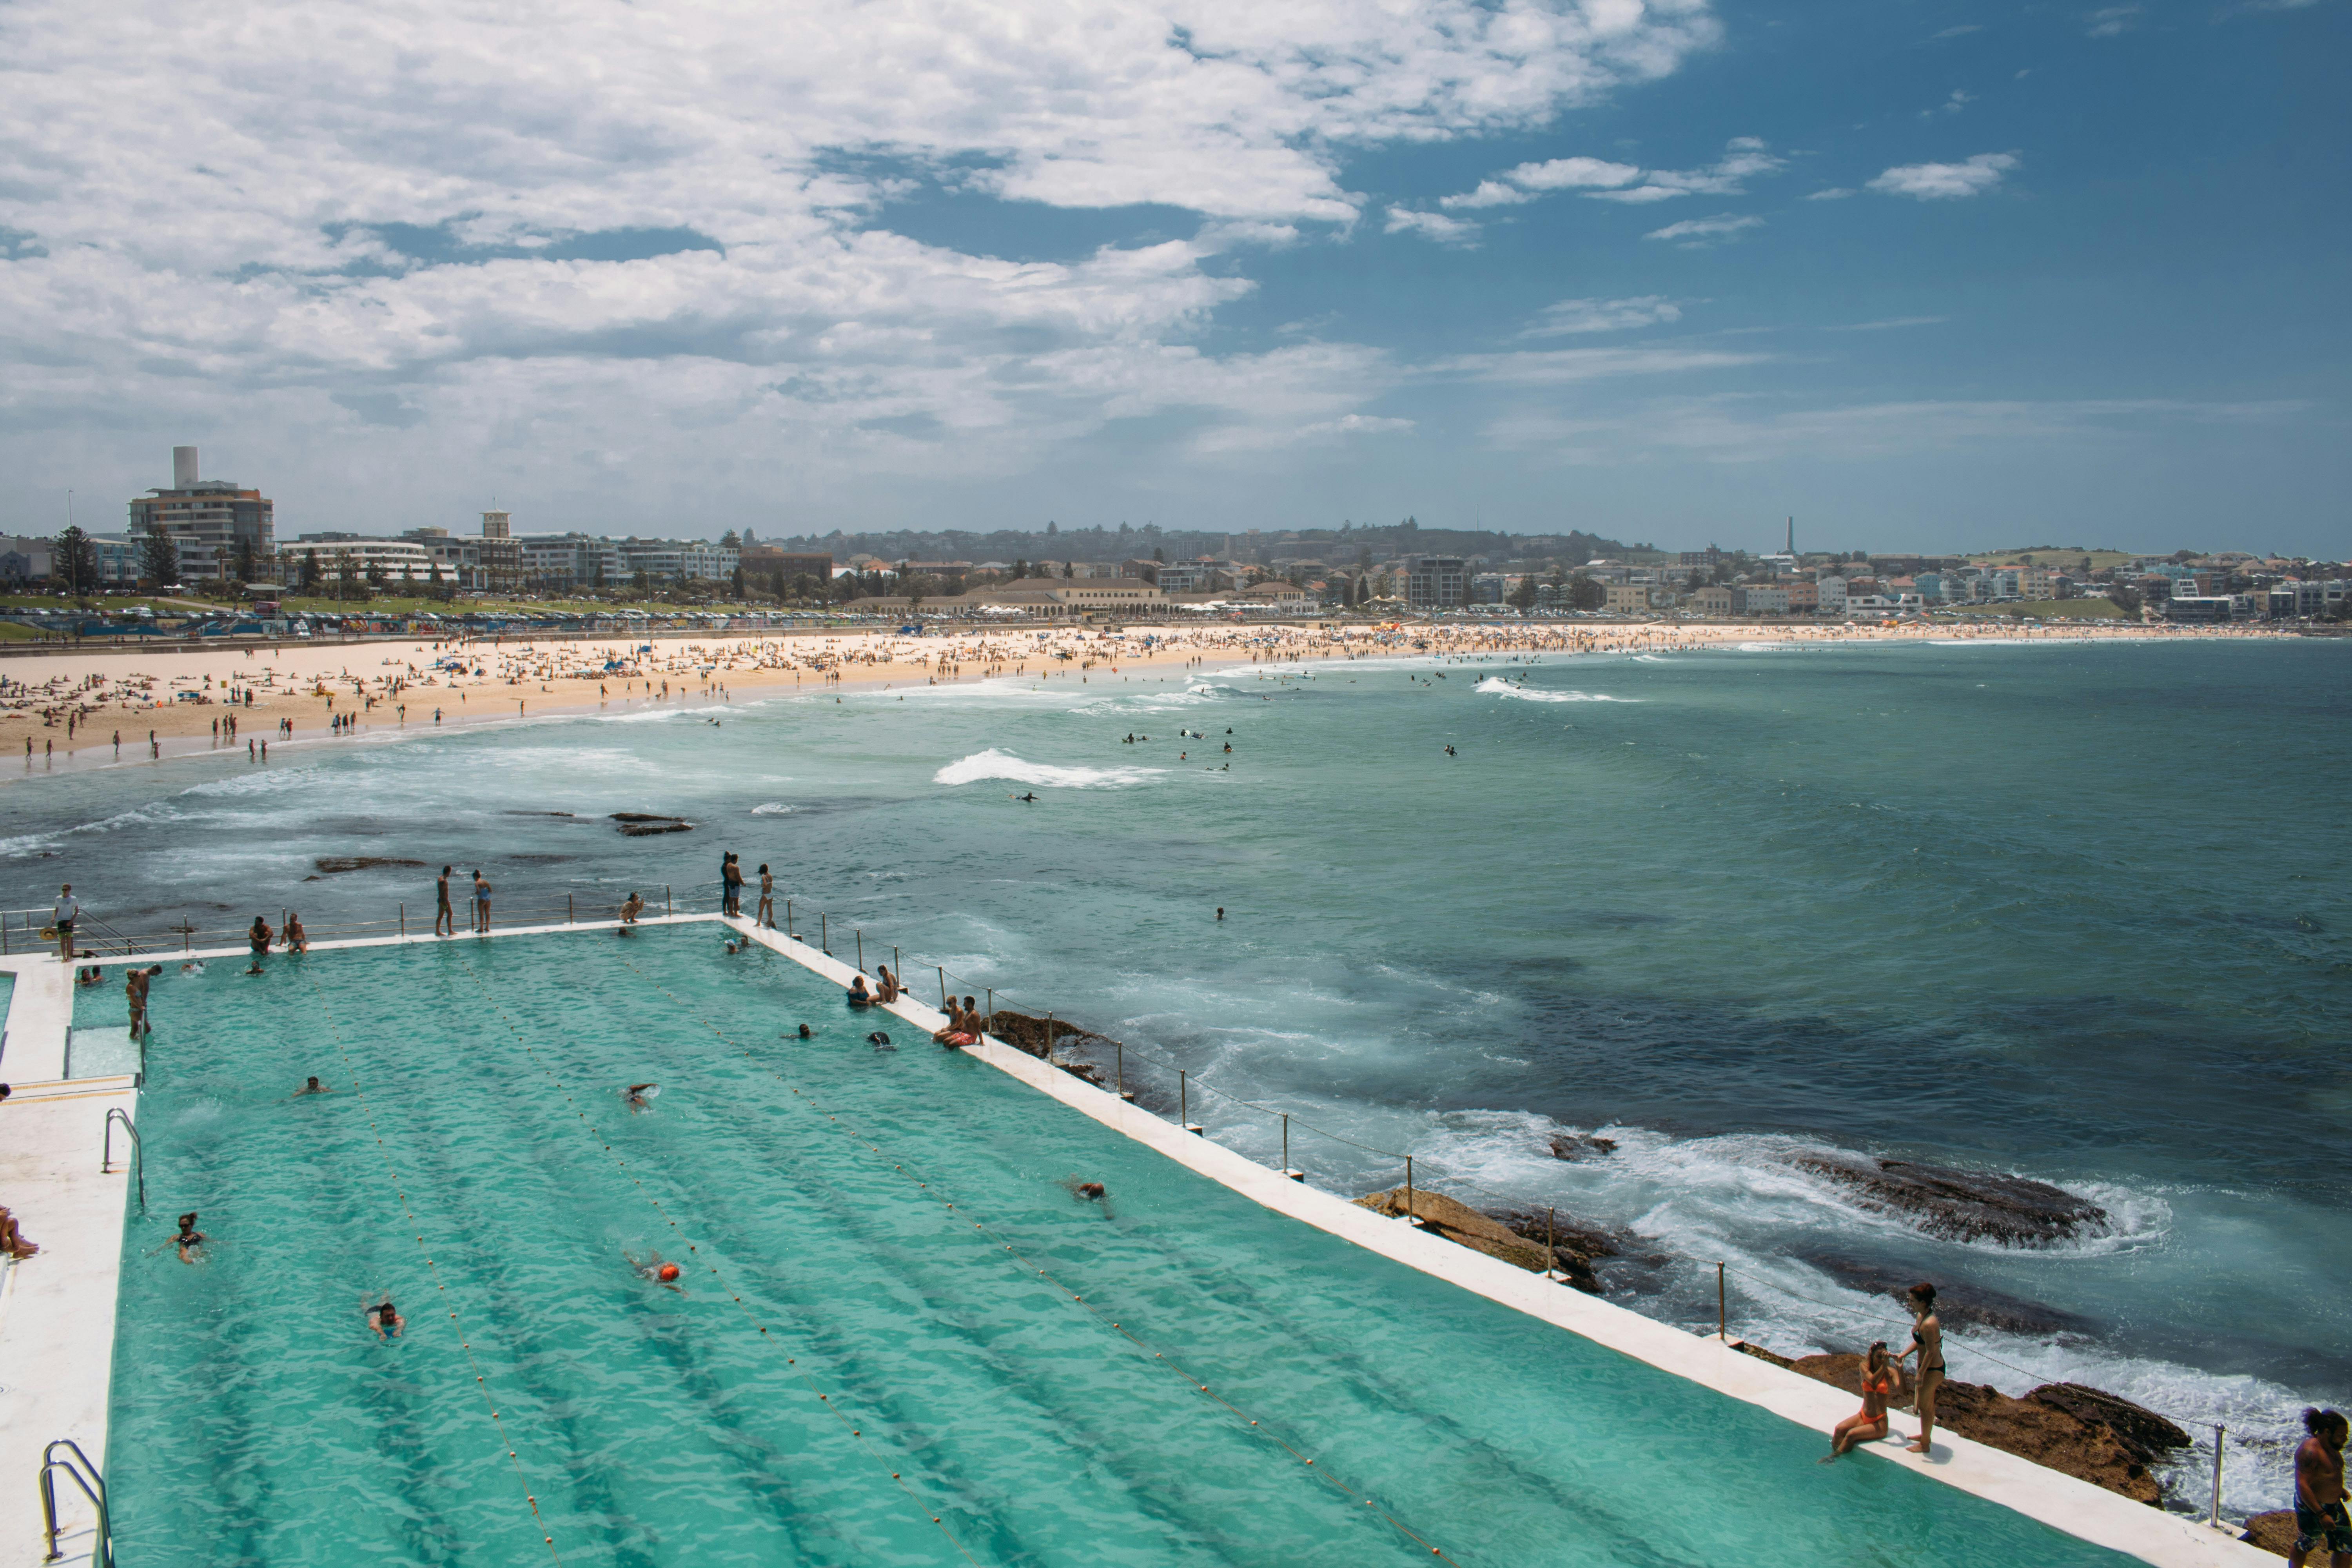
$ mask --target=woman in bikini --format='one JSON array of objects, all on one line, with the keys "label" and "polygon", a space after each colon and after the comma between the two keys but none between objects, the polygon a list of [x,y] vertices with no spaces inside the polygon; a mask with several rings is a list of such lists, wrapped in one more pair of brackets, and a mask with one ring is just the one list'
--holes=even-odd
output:
[{"label": "woman in bikini", "polygon": [[1861,1374],[1862,1409],[1840,1423],[1833,1431],[1832,1454],[1819,1462],[1828,1463],[1863,1443],[1883,1440],[1889,1431],[1888,1399],[1901,1391],[1902,1375],[1899,1364],[1891,1358],[1884,1341],[1870,1345]]},{"label": "woman in bikini", "polygon": [[1946,1362],[1941,1347],[1941,1325],[1935,1310],[1936,1288],[1925,1282],[1914,1286],[1906,1296],[1916,1321],[1911,1344],[1898,1360],[1907,1360],[1916,1352],[1920,1358],[1916,1372],[1916,1394],[1915,1407],[1921,1423],[1918,1439],[1908,1447],[1908,1451],[1925,1456],[1931,1452],[1937,1393],[1946,1376]]}]

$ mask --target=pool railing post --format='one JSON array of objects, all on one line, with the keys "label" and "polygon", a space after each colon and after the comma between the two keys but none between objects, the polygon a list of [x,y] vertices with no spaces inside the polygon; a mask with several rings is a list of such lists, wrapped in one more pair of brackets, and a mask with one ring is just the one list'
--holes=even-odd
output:
[{"label": "pool railing post", "polygon": [[939,981],[941,999],[940,1009],[943,1014],[949,1013],[949,1000],[945,982],[943,966],[938,966]]},{"label": "pool railing post", "polygon": [[993,988],[986,988],[986,1011],[983,1016],[982,1026],[983,1032],[993,1029]]},{"label": "pool railing post", "polygon": [[670,885],[665,885],[665,911],[667,915],[674,912],[672,889]]},{"label": "pool railing post", "polygon": [[893,953],[892,973],[895,980],[903,971],[903,963],[898,947],[895,943],[892,948]]},{"label": "pool railing post", "polygon": [[1412,1158],[1409,1153],[1406,1158],[1406,1215],[1409,1225],[1418,1226],[1420,1221],[1415,1209],[1414,1189],[1412,1169]]},{"label": "pool railing post", "polygon": [[1727,1342],[1727,1318],[1726,1276],[1726,1265],[1720,1260],[1717,1265],[1718,1283],[1718,1342]]},{"label": "pool railing post", "polygon": [[785,926],[788,939],[797,940],[796,933],[793,929],[793,900],[788,897],[787,901],[787,916]]},{"label": "pool railing post", "polygon": [[821,910],[821,949],[829,957],[829,917]]},{"label": "pool railing post", "polygon": [[2220,1513],[2223,1462],[2223,1450],[2226,1430],[2222,1425],[2216,1424],[2210,1516],[2208,1524],[2217,1530],[2221,1525]]},{"label": "pool railing post", "polygon": [[398,904],[399,931],[400,938],[404,941],[405,931],[404,924],[404,902]]},{"label": "pool railing post", "polygon": [[567,924],[573,923],[575,919],[574,907],[574,895],[567,892]]},{"label": "pool railing post", "polygon": [[864,972],[862,951],[862,929],[854,928],[854,937],[856,941],[856,967],[860,973]]}]

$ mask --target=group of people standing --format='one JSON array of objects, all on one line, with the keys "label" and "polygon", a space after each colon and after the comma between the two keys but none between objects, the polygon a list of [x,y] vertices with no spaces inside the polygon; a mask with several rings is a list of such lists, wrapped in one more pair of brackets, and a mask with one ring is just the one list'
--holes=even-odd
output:
[{"label": "group of people standing", "polygon": [[[722,914],[740,918],[741,899],[746,879],[739,857],[734,851],[726,851],[722,858],[720,880],[722,891]],[[767,863],[758,866],[759,894],[754,924],[772,929],[775,926],[773,902],[774,879]]]}]

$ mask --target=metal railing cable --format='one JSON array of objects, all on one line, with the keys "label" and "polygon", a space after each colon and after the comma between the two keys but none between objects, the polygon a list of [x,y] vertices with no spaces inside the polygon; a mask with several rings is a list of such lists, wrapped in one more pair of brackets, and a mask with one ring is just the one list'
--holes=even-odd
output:
[{"label": "metal railing cable", "polygon": [[1012,1244],[1002,1234],[950,1198],[937,1179],[910,1170],[903,1160],[894,1158],[856,1127],[844,1124],[839,1112],[824,1110],[803,1090],[709,1017],[625,957],[622,962],[647,985],[706,1027],[721,1043],[738,1051],[848,1137],[860,1143],[936,1203],[994,1243],[1037,1277],[1045,1279],[1096,1321],[1108,1324],[1138,1351],[1162,1363],[1236,1419],[1279,1446],[1320,1481],[1371,1509],[1398,1533],[1442,1562],[1454,1563],[1446,1552],[1387,1511],[1370,1495],[1341,1479],[1286,1437],[1231,1403],[1163,1352],[1156,1351],[1139,1335],[1111,1318],[1108,1309],[1087,1299]]},{"label": "metal railing cable", "polygon": [[[305,973],[321,1017],[334,1037],[347,1072],[392,1180],[393,1186],[432,1279],[446,1304],[449,1294],[437,1263],[425,1244],[423,1228],[409,1200],[404,1181],[392,1156],[376,1120],[374,1108],[323,987]],[[520,1461],[515,1440],[510,1435],[457,1310],[450,1305],[447,1312],[478,1389],[549,1552],[558,1564],[563,1562]]]},{"label": "metal railing cable", "polygon": [[[568,1084],[541,1057],[471,963],[464,963],[465,972],[520,1047],[559,1094],[621,1174],[625,1174],[698,1264],[707,1269],[719,1289],[725,1290],[762,1341],[782,1351],[782,1342],[726,1279],[708,1256],[703,1255],[660,1199],[614,1151],[597,1124],[590,1121]],[[823,1390],[797,1356],[786,1354],[786,1363],[819,1403],[848,1430],[852,1438],[940,1531],[963,1559],[977,1567],[977,1562],[943,1519],[865,1435],[861,1424]]]}]

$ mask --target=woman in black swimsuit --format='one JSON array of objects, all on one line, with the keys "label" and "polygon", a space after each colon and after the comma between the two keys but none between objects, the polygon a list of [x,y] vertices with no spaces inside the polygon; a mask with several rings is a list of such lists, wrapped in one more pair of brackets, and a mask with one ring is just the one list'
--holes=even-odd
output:
[{"label": "woman in black swimsuit", "polygon": [[1936,1288],[1925,1282],[1914,1286],[1906,1295],[1916,1321],[1911,1343],[1897,1362],[1919,1355],[1915,1408],[1921,1420],[1920,1435],[1907,1451],[1926,1456],[1931,1452],[1937,1394],[1946,1376],[1946,1363],[1940,1344],[1941,1326],[1935,1310]]}]

